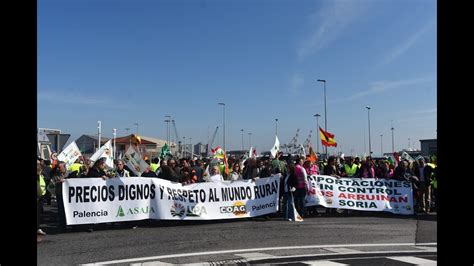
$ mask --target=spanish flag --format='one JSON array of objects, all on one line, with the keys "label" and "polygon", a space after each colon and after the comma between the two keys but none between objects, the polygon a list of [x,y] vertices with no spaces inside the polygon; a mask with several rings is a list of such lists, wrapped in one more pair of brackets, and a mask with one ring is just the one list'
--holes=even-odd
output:
[{"label": "spanish flag", "polygon": [[337,147],[337,144],[335,140],[334,139],[334,134],[332,134],[328,132],[324,131],[320,126],[319,131],[320,129],[320,135],[321,141],[323,146],[332,146]]}]

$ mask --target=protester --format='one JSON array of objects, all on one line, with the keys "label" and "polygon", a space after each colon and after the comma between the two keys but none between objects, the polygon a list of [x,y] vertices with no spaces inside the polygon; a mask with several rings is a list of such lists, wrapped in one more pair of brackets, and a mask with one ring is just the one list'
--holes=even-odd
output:
[{"label": "protester", "polygon": [[37,242],[41,242],[42,240],[41,236],[47,234],[40,228],[42,213],[42,208],[44,197],[46,193],[46,185],[43,174],[42,173],[43,169],[40,160],[37,160],[37,171],[36,175],[37,185]]},{"label": "protester", "polygon": [[284,179],[283,186],[283,215],[285,220],[292,221],[294,217],[294,193],[296,192],[296,188],[298,184],[298,181],[295,172],[295,166],[292,162],[287,165],[287,173]]},{"label": "protester", "polygon": [[357,176],[359,168],[354,159],[352,156],[349,156],[345,158],[345,163],[342,168],[341,175],[341,176],[346,177],[352,177]]},{"label": "protester", "polygon": [[154,171],[153,172],[150,166],[147,166],[143,173],[139,176],[144,177],[156,178],[158,177]]},{"label": "protester", "polygon": [[211,167],[210,170],[209,182],[219,182],[224,181],[222,174],[221,176],[220,167],[217,165],[215,165]]},{"label": "protester", "polygon": [[331,155],[328,159],[328,162],[325,168],[324,169],[324,175],[334,176],[335,177],[339,178],[341,175],[340,171],[337,169],[336,164],[336,157],[332,156]]},{"label": "protester", "polygon": [[243,172],[243,179],[246,180],[251,179],[254,181],[259,178],[258,175],[257,162],[255,158],[250,158],[245,161],[245,166]]},{"label": "protester", "polygon": [[243,179],[240,168],[240,164],[239,162],[235,162],[232,167],[232,171],[230,176],[230,180],[232,181],[243,180]]},{"label": "protester", "polygon": [[308,182],[307,175],[305,170],[302,166],[303,162],[303,158],[298,158],[300,159],[297,159],[294,172],[297,180],[297,182],[295,194],[295,205],[296,209],[302,218],[305,216],[305,200],[307,193]]},{"label": "protester", "polygon": [[67,172],[66,163],[62,161],[58,161],[55,166],[52,170],[51,173],[52,177],[51,181],[55,191],[58,210],[58,221],[59,225],[62,229],[66,229],[66,224],[64,207],[62,194],[63,192],[62,188],[62,184],[65,180],[67,178]]},{"label": "protester", "polygon": [[105,158],[99,158],[94,164],[92,168],[90,168],[87,174],[87,177],[99,177],[105,180],[111,178],[112,176],[108,173],[106,173],[106,165]]},{"label": "protester", "polygon": [[124,161],[121,159],[117,159],[116,161],[115,176],[118,177],[130,177],[130,172],[124,169],[124,165],[125,165]]}]

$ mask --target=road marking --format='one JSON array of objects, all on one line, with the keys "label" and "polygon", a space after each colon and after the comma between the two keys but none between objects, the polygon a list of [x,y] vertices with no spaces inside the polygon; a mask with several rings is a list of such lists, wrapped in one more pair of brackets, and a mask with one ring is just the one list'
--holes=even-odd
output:
[{"label": "road marking", "polygon": [[152,262],[135,263],[129,265],[132,266],[158,266],[165,265],[163,266],[170,265],[175,265],[175,264],[163,262],[161,261],[150,261]]},{"label": "road marking", "polygon": [[437,261],[430,260],[416,257],[411,256],[408,256],[404,257],[387,257],[387,259],[389,259],[403,262],[410,263],[417,265],[437,265]]},{"label": "road marking", "polygon": [[319,260],[321,261],[304,261],[300,262],[308,265],[317,266],[344,266],[349,264],[347,264],[339,263],[331,261],[323,260]]},{"label": "road marking", "polygon": [[336,253],[347,253],[360,252],[362,251],[352,249],[344,248],[324,248],[324,250],[326,250]]},{"label": "road marking", "polygon": [[424,250],[433,251],[437,251],[437,248],[435,247],[430,247],[420,246],[416,246],[416,248]]},{"label": "road marking", "polygon": [[185,257],[196,256],[213,255],[217,254],[240,253],[252,252],[261,251],[282,250],[289,249],[309,249],[326,248],[349,247],[375,247],[390,246],[394,247],[401,246],[416,246],[420,245],[422,246],[437,245],[437,242],[432,242],[428,243],[392,243],[370,244],[347,244],[325,245],[296,246],[273,247],[265,248],[240,249],[232,250],[211,251],[205,252],[185,253],[156,256],[127,259],[109,261],[97,262],[87,265],[102,265],[124,263],[128,263],[149,260],[159,260],[163,259]]},{"label": "road marking", "polygon": [[254,252],[256,253],[244,253],[234,254],[235,256],[239,256],[244,258],[248,260],[260,259],[264,259],[275,258],[276,256],[268,254],[262,253],[258,253]]}]

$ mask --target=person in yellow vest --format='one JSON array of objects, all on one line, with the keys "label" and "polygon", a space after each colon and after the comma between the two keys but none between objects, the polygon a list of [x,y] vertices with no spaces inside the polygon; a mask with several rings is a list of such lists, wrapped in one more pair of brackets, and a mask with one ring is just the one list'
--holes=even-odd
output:
[{"label": "person in yellow vest", "polygon": [[77,176],[80,174],[81,170],[82,164],[81,164],[79,159],[77,159],[70,167],[69,165],[68,171],[69,169],[70,173],[75,173],[76,177]]},{"label": "person in yellow vest", "polygon": [[358,170],[358,166],[354,163],[354,158],[351,156],[349,156],[345,158],[345,163],[342,168],[341,175],[341,176],[346,177],[352,177],[356,174]]},{"label": "person in yellow vest", "polygon": [[159,160],[158,158],[154,158],[152,161],[151,165],[150,163],[151,171],[152,171],[156,173],[159,167]]},{"label": "person in yellow vest", "polygon": [[42,174],[42,168],[40,160],[37,160],[37,242],[41,242],[42,241],[42,237],[40,237],[47,234],[40,228],[42,207],[44,195],[46,194],[46,184],[44,178]]}]

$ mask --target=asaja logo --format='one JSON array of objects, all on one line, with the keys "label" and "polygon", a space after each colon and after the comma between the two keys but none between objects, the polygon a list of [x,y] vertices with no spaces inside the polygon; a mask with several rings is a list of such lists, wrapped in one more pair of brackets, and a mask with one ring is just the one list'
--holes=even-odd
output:
[{"label": "asaja logo", "polygon": [[126,215],[146,214],[155,213],[155,211],[153,207],[148,206],[142,207],[138,207],[128,208],[125,212],[121,206],[120,204],[116,217],[123,217]]},{"label": "asaja logo", "polygon": [[246,214],[247,214],[245,203],[240,201],[236,201],[232,206],[224,206],[220,207],[220,212],[223,213],[232,213],[237,216],[242,216]]},{"label": "asaja logo", "polygon": [[118,216],[122,217],[125,216],[124,212],[120,204],[116,217],[120,217]]},{"label": "asaja logo", "polygon": [[175,217],[177,216],[183,219],[186,214],[186,210],[184,206],[182,204],[178,203],[173,203],[175,204],[171,205],[170,212],[173,217]]}]

